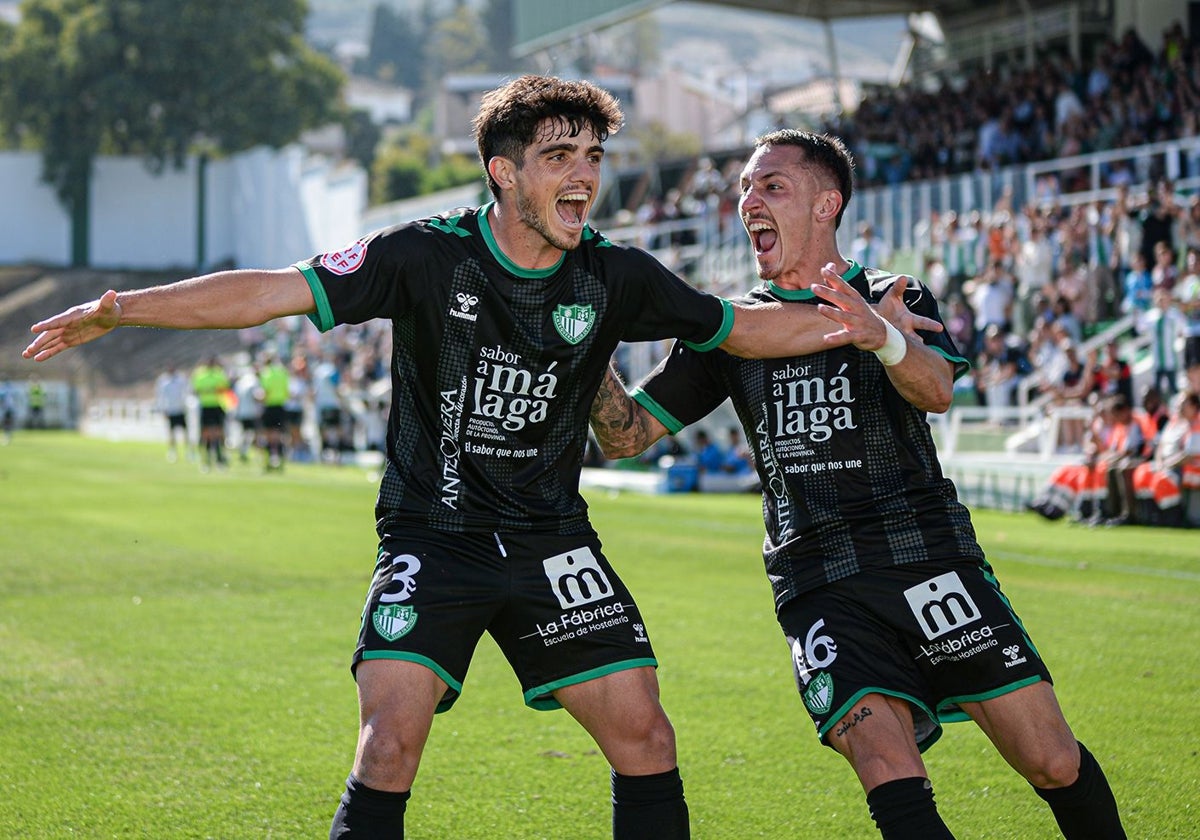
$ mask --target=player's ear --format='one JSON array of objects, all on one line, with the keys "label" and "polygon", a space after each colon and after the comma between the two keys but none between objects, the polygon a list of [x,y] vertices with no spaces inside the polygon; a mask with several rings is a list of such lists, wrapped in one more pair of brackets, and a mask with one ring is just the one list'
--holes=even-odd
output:
[{"label": "player's ear", "polygon": [[842,206],[842,198],[841,193],[837,190],[824,190],[818,196],[816,203],[816,215],[818,220],[822,222],[829,222],[835,220]]},{"label": "player's ear", "polygon": [[511,189],[515,183],[515,175],[516,167],[510,159],[500,156],[494,156],[487,162],[487,170],[493,181],[502,189]]}]

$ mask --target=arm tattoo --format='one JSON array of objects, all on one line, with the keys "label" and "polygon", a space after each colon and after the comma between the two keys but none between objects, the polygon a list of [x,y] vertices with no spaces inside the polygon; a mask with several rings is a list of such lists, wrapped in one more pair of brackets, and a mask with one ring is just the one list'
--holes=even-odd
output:
[{"label": "arm tattoo", "polygon": [[610,364],[593,402],[589,418],[592,429],[603,451],[607,454],[618,454],[622,457],[628,457],[641,452],[653,442],[649,435],[646,421],[648,416],[640,405],[630,397],[615,371]]}]

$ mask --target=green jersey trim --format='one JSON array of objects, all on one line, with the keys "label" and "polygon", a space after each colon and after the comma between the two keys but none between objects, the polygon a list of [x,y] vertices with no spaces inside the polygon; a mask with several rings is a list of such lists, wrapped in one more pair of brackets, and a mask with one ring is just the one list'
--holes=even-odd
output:
[{"label": "green jersey trim", "polygon": [[971,370],[972,366],[968,360],[962,357],[951,355],[941,348],[931,345],[925,345],[954,365],[955,369],[953,379],[955,382]]},{"label": "green jersey trim", "polygon": [[814,299],[817,295],[810,289],[801,289],[797,290],[789,289],[784,289],[776,285],[772,282],[768,282],[768,288],[771,293],[782,300],[791,301],[804,301]]},{"label": "green jersey trim", "polygon": [[728,337],[734,327],[734,310],[732,302],[723,298],[719,298],[723,308],[723,318],[722,323],[716,334],[709,341],[702,343],[695,343],[687,341],[682,341],[686,346],[699,352],[708,352],[720,346]]},{"label": "green jersey trim", "polygon": [[528,279],[536,279],[549,277],[559,270],[566,257],[566,251],[562,252],[557,262],[553,265],[544,269],[526,269],[517,265],[508,258],[500,248],[493,235],[488,218],[489,212],[495,202],[489,202],[478,209],[477,219],[481,234],[489,250],[504,269],[515,276]]},{"label": "green jersey trim", "polygon": [[301,271],[313,295],[316,306],[316,311],[308,314],[309,320],[317,327],[320,332],[326,332],[335,326],[335,321],[331,306],[324,289],[312,267],[298,263],[293,266]]},{"label": "green jersey trim", "polygon": [[630,394],[631,398],[639,404],[667,428],[668,432],[673,435],[677,434],[685,428],[685,424],[680,422],[648,394],[638,386]]},{"label": "green jersey trim", "polygon": [[562,688],[584,682],[621,671],[642,667],[657,667],[657,660],[651,657],[618,662],[579,673],[524,691],[524,700],[527,706],[537,711],[549,711],[561,708],[561,704],[552,696],[552,692]]}]

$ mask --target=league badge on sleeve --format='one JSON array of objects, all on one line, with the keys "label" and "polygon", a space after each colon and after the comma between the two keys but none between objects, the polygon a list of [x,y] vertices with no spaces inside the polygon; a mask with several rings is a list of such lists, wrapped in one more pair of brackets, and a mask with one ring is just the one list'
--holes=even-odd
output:
[{"label": "league badge on sleeve", "polygon": [[367,245],[364,239],[360,239],[350,245],[340,250],[327,253],[320,258],[320,264],[328,271],[339,276],[347,275],[357,270],[365,260]]}]

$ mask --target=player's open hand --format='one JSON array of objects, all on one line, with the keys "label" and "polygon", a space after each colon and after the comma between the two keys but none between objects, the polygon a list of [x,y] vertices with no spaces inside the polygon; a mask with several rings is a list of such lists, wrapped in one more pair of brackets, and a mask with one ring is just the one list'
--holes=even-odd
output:
[{"label": "player's open hand", "polygon": [[50,318],[34,324],[30,329],[37,336],[22,353],[24,358],[39,361],[44,361],[70,348],[89,342],[106,334],[119,325],[121,313],[116,291],[110,289],[99,299],[76,306]]},{"label": "player's open hand", "polygon": [[825,342],[835,346],[850,343],[863,350],[874,351],[882,347],[888,337],[882,318],[886,319],[903,332],[913,334],[916,330],[941,331],[943,327],[938,321],[911,313],[902,299],[909,278],[899,277],[876,306],[869,304],[858,291],[844,281],[830,263],[821,269],[823,283],[812,286],[812,292],[826,302],[817,307],[824,316],[841,325],[840,329],[825,335]]},{"label": "player's open hand", "polygon": [[936,320],[916,315],[904,304],[903,295],[913,278],[901,275],[894,282],[876,306],[876,311],[901,331],[915,336],[916,330],[939,332],[943,331],[943,325]]},{"label": "player's open hand", "polygon": [[817,305],[821,314],[840,325],[841,329],[828,333],[824,337],[825,343],[832,346],[841,346],[849,343],[863,350],[873,351],[883,346],[887,338],[885,325],[861,294],[842,279],[831,263],[821,269],[823,284],[816,284],[811,287],[815,295],[827,302]]}]

